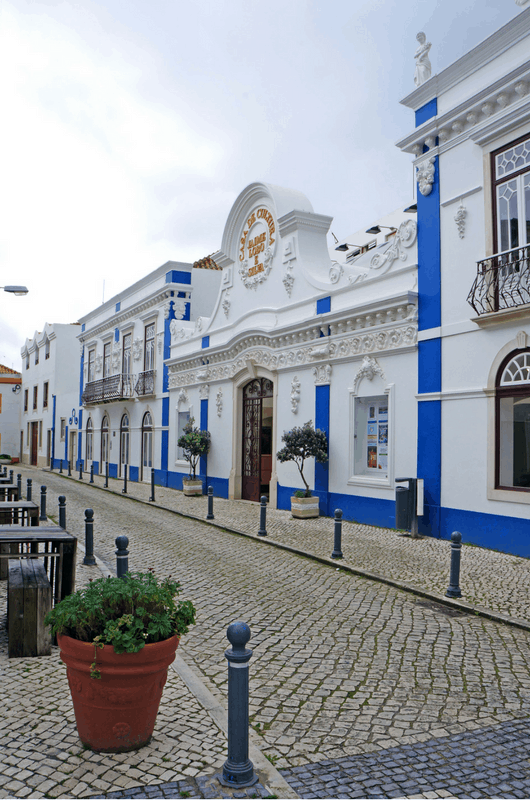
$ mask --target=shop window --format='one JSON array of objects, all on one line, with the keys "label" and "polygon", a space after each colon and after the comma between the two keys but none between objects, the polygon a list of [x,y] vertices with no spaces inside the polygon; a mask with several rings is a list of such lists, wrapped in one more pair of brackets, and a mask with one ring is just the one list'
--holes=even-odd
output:
[{"label": "shop window", "polygon": [[378,478],[387,480],[389,475],[389,430],[388,395],[354,398],[354,434],[353,457],[353,476]]},{"label": "shop window", "polygon": [[501,366],[497,376],[496,403],[496,487],[518,491],[530,491],[530,349],[510,354]]}]

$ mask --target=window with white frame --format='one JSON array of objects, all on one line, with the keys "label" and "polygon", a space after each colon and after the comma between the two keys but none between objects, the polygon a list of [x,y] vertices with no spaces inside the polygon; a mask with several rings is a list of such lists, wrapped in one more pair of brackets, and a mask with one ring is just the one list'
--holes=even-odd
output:
[{"label": "window with white frame", "polygon": [[528,135],[506,147],[493,153],[493,172],[494,204],[496,220],[495,228],[496,242],[496,252],[500,253],[518,248],[530,243],[530,138]]},{"label": "window with white frame", "polygon": [[93,461],[93,426],[92,419],[89,417],[87,421],[86,430],[86,457],[87,461]]},{"label": "window with white frame", "polygon": [[95,358],[96,352],[95,348],[89,349],[88,356],[87,379],[87,383],[93,382],[95,379]]},{"label": "window with white frame", "polygon": [[154,322],[145,326],[145,335],[144,358],[144,371],[149,371],[154,370],[155,356],[155,325]]},{"label": "window with white frame", "polygon": [[104,343],[103,354],[103,378],[110,376],[111,372],[111,341]]},{"label": "window with white frame", "polygon": [[122,373],[125,375],[129,375],[131,372],[132,360],[132,333],[128,333],[123,336],[123,348],[122,369]]},{"label": "window with white frame", "polygon": [[[184,433],[184,429],[185,425],[189,422],[190,416],[190,411],[189,410],[185,411],[177,411],[177,442]],[[177,446],[177,460],[185,460],[184,452],[183,449]]]},{"label": "window with white frame", "polygon": [[530,349],[510,354],[504,361],[498,372],[496,394],[496,487],[518,491],[530,491]]},{"label": "window with white frame", "polygon": [[65,440],[66,424],[66,419],[61,417],[60,422],[60,440],[63,441]]},{"label": "window with white frame", "polygon": [[389,429],[388,396],[354,397],[354,434],[353,457],[353,471],[355,476],[375,477],[387,479],[389,474]]}]

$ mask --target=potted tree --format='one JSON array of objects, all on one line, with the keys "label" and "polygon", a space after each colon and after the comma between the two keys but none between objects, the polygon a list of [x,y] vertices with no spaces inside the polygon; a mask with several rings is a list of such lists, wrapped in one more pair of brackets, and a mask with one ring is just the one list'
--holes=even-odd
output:
[{"label": "potted tree", "polygon": [[277,452],[277,459],[282,463],[291,461],[296,463],[306,490],[299,490],[291,498],[291,512],[293,516],[298,518],[319,517],[319,499],[312,494],[303,472],[305,461],[309,458],[314,458],[319,463],[328,463],[328,445],[326,433],[319,429],[314,429],[312,421],[308,421],[301,427],[295,427],[281,436],[285,446]]},{"label": "potted tree", "polygon": [[182,448],[184,453],[184,457],[190,464],[188,479],[183,479],[183,491],[186,496],[202,495],[203,488],[201,479],[196,479],[196,470],[200,457],[207,454],[209,450],[211,441],[211,436],[209,432],[201,430],[194,426],[195,419],[192,416],[185,425],[183,434],[178,440],[178,447]]},{"label": "potted tree", "polygon": [[109,577],[92,581],[84,588],[66,597],[47,614],[45,622],[57,636],[62,661],[66,664],[78,733],[83,745],[98,752],[123,752],[138,749],[150,742],[168,669],[174,659],[180,637],[195,620],[195,610],[190,600],[177,601],[180,585],[169,577],[158,582],[151,569],[146,573],[128,573],[121,578]]}]

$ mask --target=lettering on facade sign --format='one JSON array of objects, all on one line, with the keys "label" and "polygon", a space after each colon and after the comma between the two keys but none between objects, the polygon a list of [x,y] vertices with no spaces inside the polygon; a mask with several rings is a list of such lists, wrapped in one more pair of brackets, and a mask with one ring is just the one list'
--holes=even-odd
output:
[{"label": "lettering on facade sign", "polygon": [[261,207],[251,213],[247,219],[240,239],[239,272],[246,288],[255,288],[266,279],[271,269],[276,240],[275,236],[276,230],[275,221],[271,212],[266,207]]}]

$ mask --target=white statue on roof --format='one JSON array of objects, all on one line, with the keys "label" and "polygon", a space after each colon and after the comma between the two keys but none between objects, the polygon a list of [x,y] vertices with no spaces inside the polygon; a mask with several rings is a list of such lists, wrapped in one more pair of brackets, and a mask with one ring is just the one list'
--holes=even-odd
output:
[{"label": "white statue on roof", "polygon": [[416,37],[420,45],[417,50],[414,57],[416,61],[416,66],[414,78],[415,85],[418,87],[427,81],[431,76],[432,69],[428,54],[432,44],[426,41],[426,36],[424,32],[419,32]]}]

